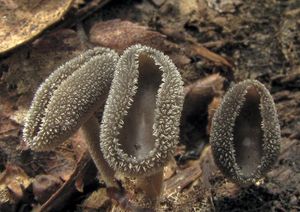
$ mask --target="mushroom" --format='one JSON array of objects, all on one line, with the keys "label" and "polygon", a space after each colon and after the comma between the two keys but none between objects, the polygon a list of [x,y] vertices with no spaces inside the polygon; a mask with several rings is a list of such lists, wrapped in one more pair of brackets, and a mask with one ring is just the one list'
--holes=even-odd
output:
[{"label": "mushroom", "polygon": [[280,151],[280,127],[274,102],[269,92],[263,84],[255,80],[246,80],[233,86],[226,94],[220,106],[215,113],[213,118],[210,138],[210,142],[215,162],[221,170],[223,174],[234,182],[241,185],[247,185],[255,182],[263,177],[265,173],[269,171],[275,163]]},{"label": "mushroom", "polygon": [[173,155],[176,146],[178,142],[180,117],[183,103],[183,83],[179,72],[171,60],[161,52],[152,48],[138,44],[128,48],[120,58],[118,62],[112,83],[104,110],[100,133],[100,144],[103,155],[110,166],[119,174],[130,177],[135,177],[138,187],[143,190],[146,201],[142,207],[155,208],[161,192],[163,173],[163,167]]},{"label": "mushroom", "polygon": [[91,156],[94,160],[104,180],[108,186],[117,186],[113,179],[113,171],[102,158],[99,143],[99,125],[98,121],[93,115],[101,106],[104,102],[107,96],[117,62],[119,58],[116,52],[112,50],[104,48],[96,48],[88,51],[64,64],[52,73],[39,88],[36,93],[28,113],[24,128],[23,135],[25,143],[32,149],[38,151],[46,151],[54,148],[69,137],[83,125],[83,129],[85,137]]}]

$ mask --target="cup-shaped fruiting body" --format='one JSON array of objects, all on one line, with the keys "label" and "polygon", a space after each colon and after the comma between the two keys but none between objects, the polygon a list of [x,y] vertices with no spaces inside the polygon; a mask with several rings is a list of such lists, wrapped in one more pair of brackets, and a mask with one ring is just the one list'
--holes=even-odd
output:
[{"label": "cup-shaped fruiting body", "polygon": [[183,103],[183,84],[180,74],[175,66],[168,57],[161,52],[152,48],[139,45],[134,45],[126,50],[118,62],[111,87],[105,107],[102,122],[100,134],[100,144],[103,155],[107,162],[116,172],[129,177],[136,177],[136,186],[137,190],[141,191],[141,198],[135,200],[139,207],[146,208],[156,208],[157,202],[161,192],[163,176],[163,168],[173,154],[178,141],[180,116]]},{"label": "cup-shaped fruiting body", "polygon": [[246,80],[233,86],[226,94],[220,106],[214,115],[211,129],[210,142],[215,161],[218,166],[227,178],[241,185],[245,185],[253,183],[262,178],[265,173],[271,169],[279,155],[280,149],[280,127],[274,102],[272,97],[263,84],[255,80]]},{"label": "cup-shaped fruiting body", "polygon": [[118,60],[118,54],[111,50],[104,48],[97,48],[87,51],[81,55],[76,57],[63,65],[51,74],[39,88],[35,95],[27,116],[23,133],[24,139],[27,145],[32,149],[38,151],[44,151],[51,150],[74,133],[91,115],[99,105],[104,101],[109,89],[112,79],[114,70]]},{"label": "cup-shaped fruiting body", "polygon": [[118,62],[109,94],[105,107],[102,122],[100,136],[101,143],[100,144],[104,157],[112,168],[119,173],[129,176],[148,176],[162,170],[162,168],[167,162],[174,152],[175,147],[178,141],[180,116],[183,103],[183,84],[180,74],[175,66],[168,57],[161,52],[152,48],[143,46],[138,44],[128,48],[120,58]]}]

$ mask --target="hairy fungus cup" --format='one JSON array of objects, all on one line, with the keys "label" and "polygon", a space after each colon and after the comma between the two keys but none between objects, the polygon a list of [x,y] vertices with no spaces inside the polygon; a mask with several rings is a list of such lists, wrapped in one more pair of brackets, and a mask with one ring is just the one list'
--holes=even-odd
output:
[{"label": "hairy fungus cup", "polygon": [[105,177],[106,173],[110,175],[112,172],[104,160],[98,160],[102,157],[99,145],[99,128],[91,127],[84,127],[91,125],[90,122],[96,124],[93,115],[105,100],[107,96],[117,62],[119,58],[115,51],[105,48],[96,48],[87,51],[81,55],[76,57],[63,65],[53,72],[38,89],[35,95],[31,106],[28,113],[23,132],[23,136],[26,143],[30,148],[36,151],[46,151],[51,150],[71,136],[83,124],[87,143],[92,157],[101,173],[109,185],[113,184],[111,176]]},{"label": "hairy fungus cup", "polygon": [[127,176],[136,177],[137,183],[142,189],[150,203],[145,207],[155,207],[156,202],[161,192],[163,168],[173,154],[176,146],[178,142],[180,117],[183,103],[183,83],[180,75],[177,69],[168,56],[157,50],[140,45],[134,45],[126,50],[118,62],[109,94],[105,107],[103,117],[100,134],[100,144],[104,157],[110,166],[117,172]]},{"label": "hairy fungus cup", "polygon": [[264,176],[267,171],[269,171],[276,161],[280,151],[280,127],[274,102],[269,92],[263,84],[255,80],[246,80],[233,86],[226,94],[220,106],[214,115],[211,129],[210,142],[215,162],[227,178],[238,184],[245,185],[255,182]]}]

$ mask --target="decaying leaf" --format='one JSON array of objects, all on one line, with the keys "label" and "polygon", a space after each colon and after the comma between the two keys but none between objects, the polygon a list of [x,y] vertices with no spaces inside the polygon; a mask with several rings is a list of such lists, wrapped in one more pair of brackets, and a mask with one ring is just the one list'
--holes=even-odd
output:
[{"label": "decaying leaf", "polygon": [[147,27],[136,24],[129,21],[121,21],[120,19],[108,20],[110,21],[99,22],[93,25],[90,31],[90,42],[106,47],[112,48],[118,51],[121,51],[134,44],[140,43],[151,47],[158,48],[160,45],[164,37],[165,36],[157,32],[151,30]]},{"label": "decaying leaf", "polygon": [[7,165],[6,170],[0,174],[0,204],[10,202],[15,202],[19,200],[23,197],[24,193],[24,190],[29,186],[31,182],[29,177],[27,175],[20,167],[13,165]]},{"label": "decaying leaf", "polygon": [[34,178],[32,185],[33,193],[35,197],[35,198],[39,203],[43,203],[47,201],[50,196],[61,186],[62,182],[62,181],[60,178],[52,176],[53,175],[39,175]]},{"label": "decaying leaf", "polygon": [[1,41],[0,46],[0,54],[5,52],[26,42],[32,39],[42,32],[45,29],[54,23],[60,20],[72,4],[73,0],[52,0],[48,1],[42,0],[26,1],[0,0],[0,37]]},{"label": "decaying leaf", "polygon": [[[16,51],[12,56],[7,59],[8,72],[5,72],[2,77],[2,82],[6,84],[5,88],[15,84],[15,91],[19,94],[30,93],[31,96],[36,90],[39,84],[57,67],[65,62],[69,59],[79,54],[83,50],[83,46],[79,40],[75,31],[68,29],[63,29],[48,34],[38,39],[33,42],[30,49],[21,49],[20,51]],[[20,105],[28,105],[32,98],[27,96],[29,98],[22,102],[19,100]]]}]

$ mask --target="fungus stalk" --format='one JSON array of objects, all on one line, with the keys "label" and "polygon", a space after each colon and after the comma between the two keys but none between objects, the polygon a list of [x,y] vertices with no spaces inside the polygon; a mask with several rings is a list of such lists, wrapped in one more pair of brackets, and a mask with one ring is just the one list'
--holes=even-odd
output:
[{"label": "fungus stalk", "polygon": [[180,116],[183,102],[183,89],[181,77],[175,66],[167,56],[160,52],[151,48],[139,45],[135,45],[127,49],[121,57],[117,65],[116,70],[104,111],[100,134],[100,144],[104,157],[112,168],[118,173],[131,177],[135,177],[138,187],[144,192],[146,203],[139,203],[141,207],[155,208],[161,192],[163,173],[163,168],[173,154],[178,140]]},{"label": "fungus stalk", "polygon": [[154,205],[158,202],[158,198],[160,197],[162,191],[163,185],[163,169],[161,169],[161,170],[149,176],[141,177],[137,178],[136,183],[136,187],[140,189],[144,193],[146,200],[146,201],[150,202],[150,205]]},{"label": "fungus stalk", "polygon": [[92,116],[81,126],[82,133],[84,136],[85,141],[90,154],[97,168],[100,172],[101,176],[107,187],[114,187],[118,188],[119,187],[115,181],[114,179],[114,175],[115,173],[113,169],[111,169],[106,161],[103,157],[103,155],[100,149],[99,136],[99,130],[100,128],[99,123],[96,117]]}]

